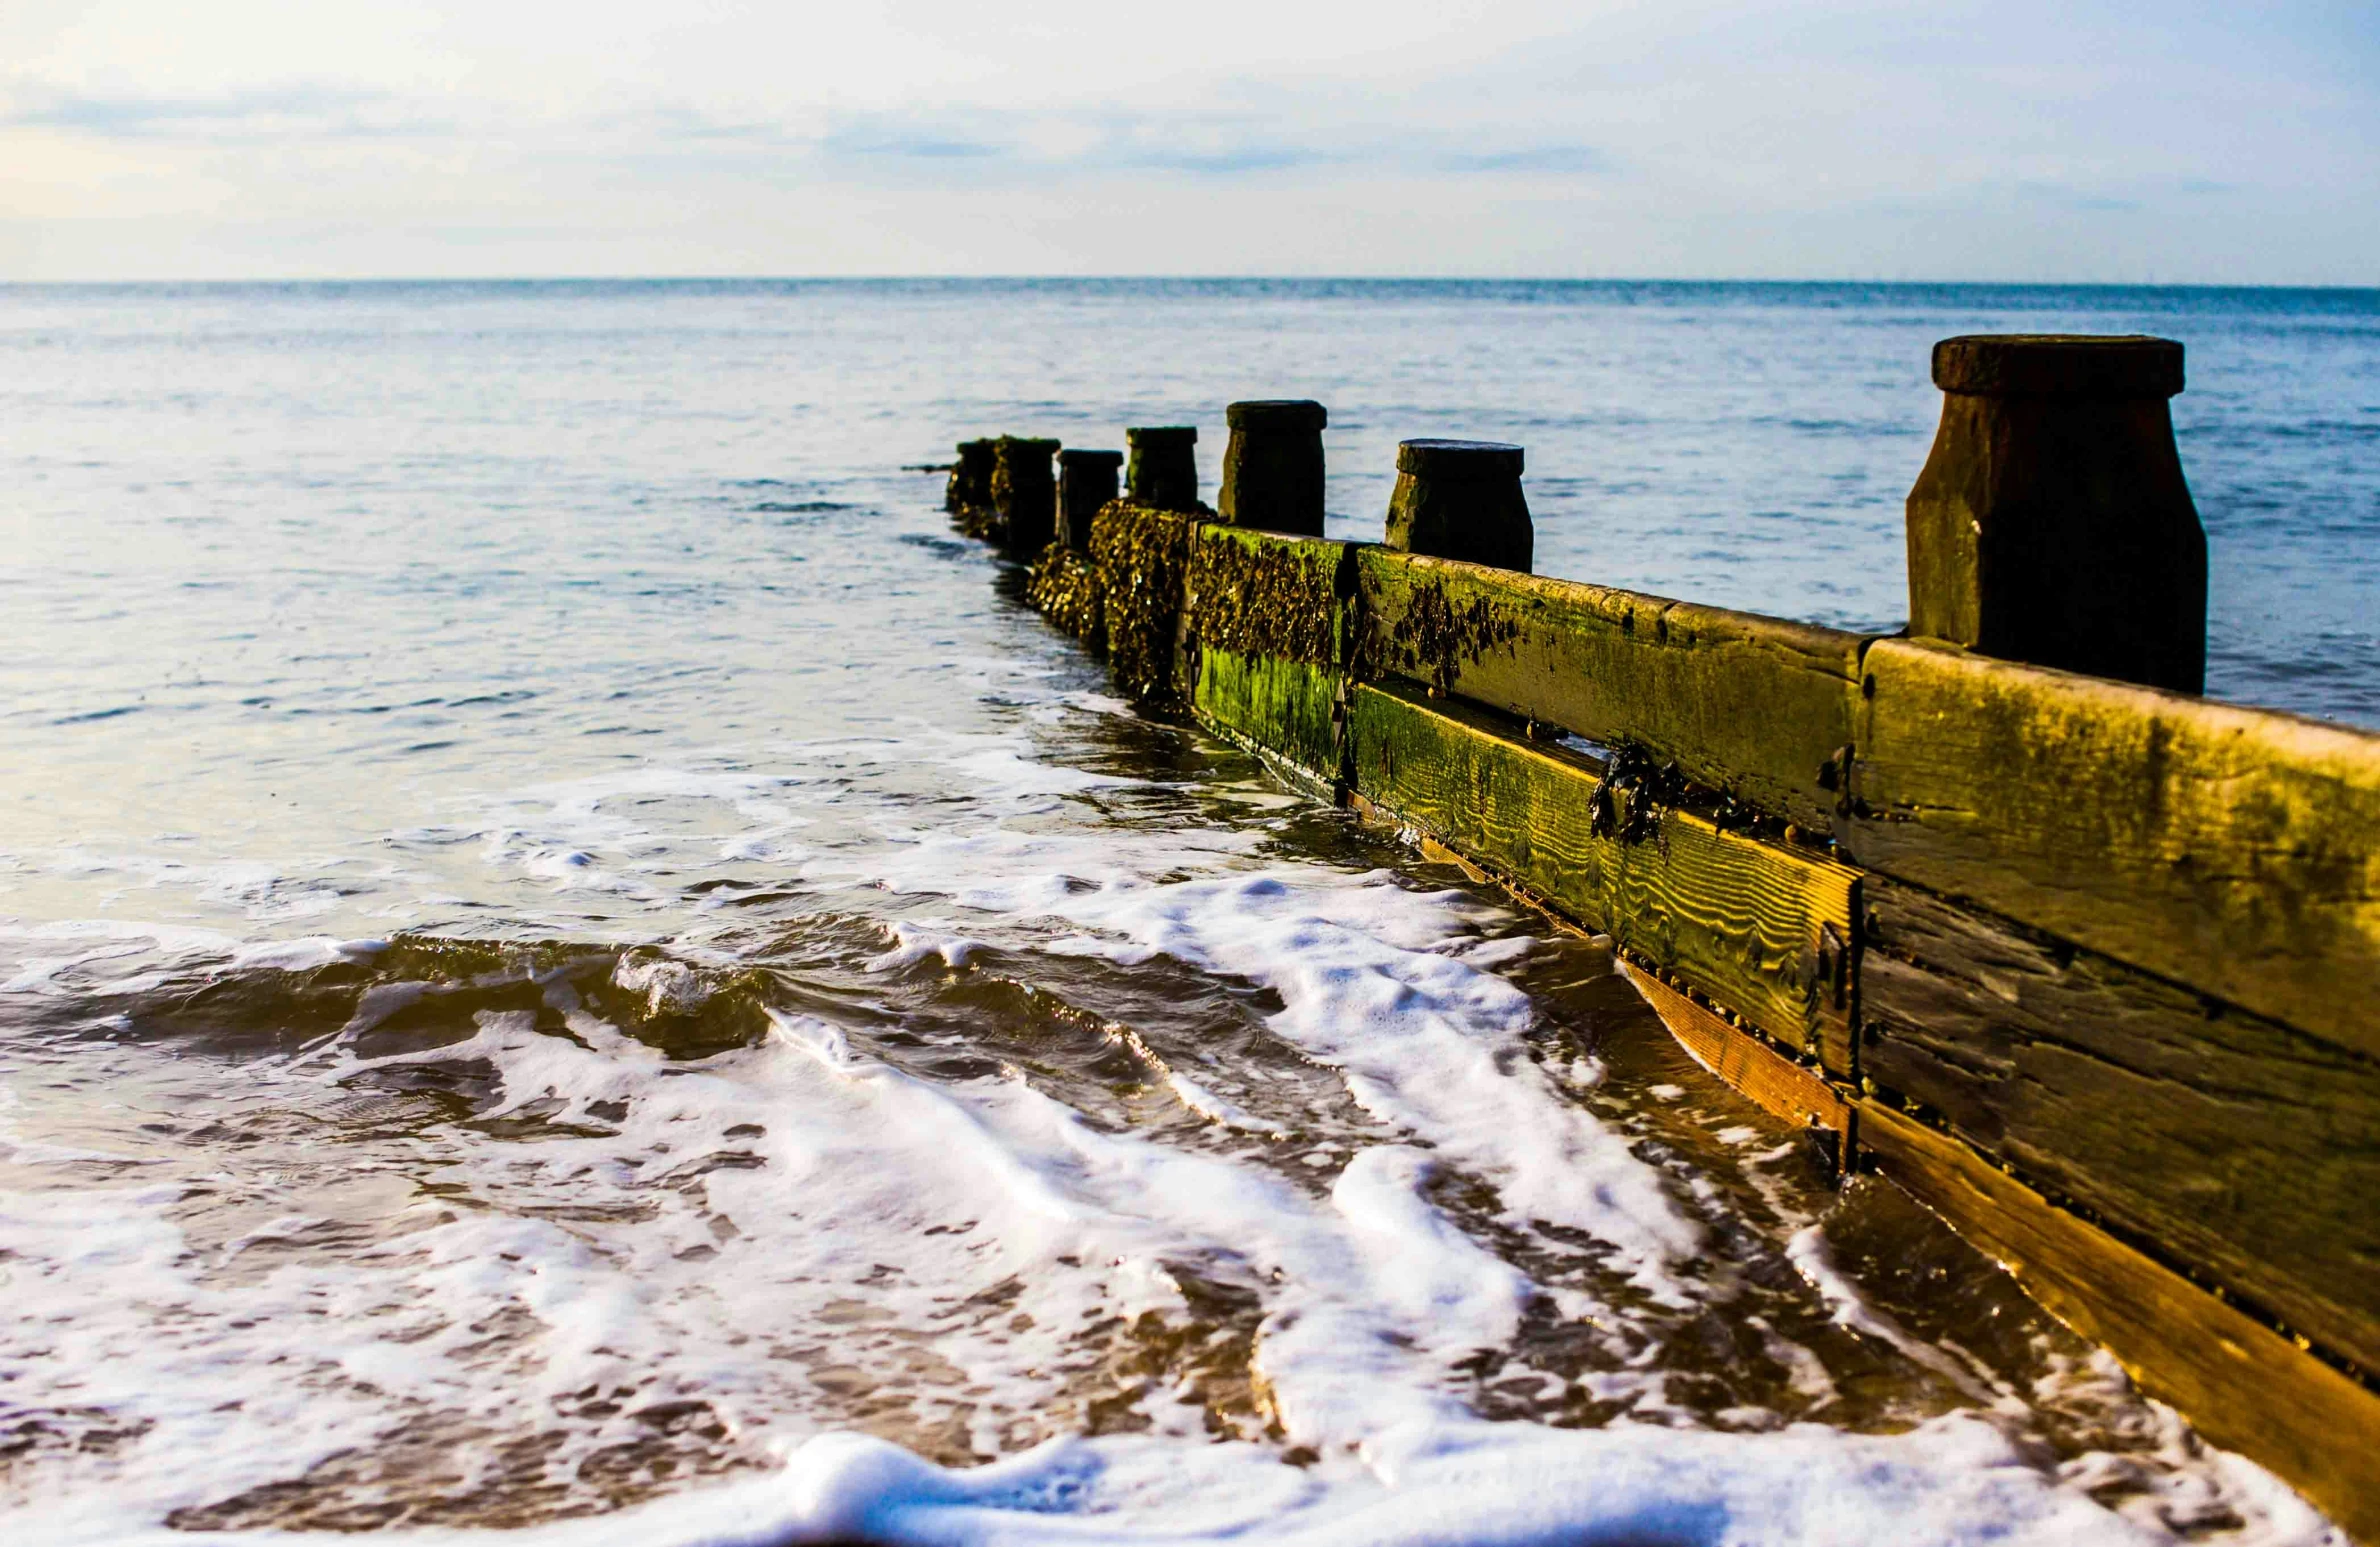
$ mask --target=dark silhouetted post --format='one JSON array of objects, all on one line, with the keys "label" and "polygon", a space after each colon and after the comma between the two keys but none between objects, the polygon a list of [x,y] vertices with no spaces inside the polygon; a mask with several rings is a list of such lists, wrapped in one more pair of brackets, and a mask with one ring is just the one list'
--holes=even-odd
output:
[{"label": "dark silhouetted post", "polygon": [[1092,520],[1102,507],[1118,497],[1119,470],[1125,455],[1119,451],[1066,449],[1058,452],[1057,512],[1058,538],[1075,551],[1088,553]]},{"label": "dark silhouetted post", "polygon": [[1198,435],[1194,426],[1126,428],[1129,459],[1126,476],[1128,494],[1136,502],[1161,510],[1186,511],[1198,509],[1198,483],[1193,449]]},{"label": "dark silhouetted post", "polygon": [[1051,460],[1060,447],[1055,439],[1001,437],[995,444],[992,503],[1000,518],[1002,540],[1013,550],[1028,555],[1040,552],[1056,534],[1056,491]]},{"label": "dark silhouetted post", "polygon": [[1524,458],[1523,448],[1512,444],[1441,439],[1419,439],[1400,442],[1396,460],[1398,473],[1386,521],[1386,543],[1391,548],[1527,572],[1532,568],[1533,528],[1520,482]]},{"label": "dark silhouetted post", "polygon": [[1324,457],[1320,434],[1328,419],[1323,405],[1309,400],[1263,400],[1232,403],[1227,410],[1229,433],[1217,510],[1226,524],[1318,537],[1323,532]]},{"label": "dark silhouetted post", "polygon": [[1987,335],[1944,339],[1933,350],[1933,380],[1946,393],[1937,437],[1906,505],[1912,635],[1947,640],[1991,656],[2193,693],[2203,691],[2207,573],[2206,543],[2179,464],[2168,400],[2183,389],[2183,348],[2174,341],[2148,337]]},{"label": "dark silhouetted post", "polygon": [[994,442],[988,438],[959,442],[956,447],[957,459],[952,468],[946,492],[946,511],[956,514],[972,509],[987,509],[992,505],[991,484],[994,462]]}]

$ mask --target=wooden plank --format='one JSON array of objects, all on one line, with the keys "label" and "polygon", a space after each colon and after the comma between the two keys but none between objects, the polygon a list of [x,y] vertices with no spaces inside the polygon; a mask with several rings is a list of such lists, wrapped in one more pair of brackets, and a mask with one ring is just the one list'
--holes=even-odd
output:
[{"label": "wooden plank", "polygon": [[1193,528],[1189,543],[1183,607],[1190,637],[1201,645],[1219,647],[1246,659],[1269,658],[1331,669],[1343,665],[1342,634],[1346,600],[1353,596],[1353,574],[1342,575],[1352,544],[1204,523]]},{"label": "wooden plank", "polygon": [[1883,640],[1868,649],[1849,810],[1836,829],[1845,857],[2065,937],[2093,950],[2373,1057],[2380,1048],[2380,736],[2328,724],[1985,658],[1909,641]]},{"label": "wooden plank", "polygon": [[1622,962],[1620,969],[1683,1047],[1702,1065],[1765,1110],[1788,1122],[1831,1133],[1830,1149],[1838,1159],[1847,1152],[1841,1142],[1851,1131],[1853,1109],[1840,1092],[1814,1071],[1782,1055],[1760,1039],[1732,1025],[1650,971]]},{"label": "wooden plank", "polygon": [[2145,1391],[2178,1408],[2207,1439],[2250,1456],[2287,1480],[2363,1541],[2380,1540],[2380,1396],[2300,1349],[2288,1340],[2004,1174],[1957,1140],[1868,1101],[1859,1110],[1859,1140],[1881,1170],[2012,1274],[2033,1298],[2079,1334],[2110,1349]]},{"label": "wooden plank", "polygon": [[1341,586],[1347,544],[1210,524],[1194,528],[1188,544],[1183,617],[1185,655],[1197,664],[1191,706],[1210,725],[1296,766],[1303,776],[1331,788],[1341,777],[1340,727],[1343,679],[1339,670],[1350,581]]},{"label": "wooden plank", "polygon": [[2367,1369],[2380,1370],[2380,1122],[2380,1066],[2304,1034],[1890,879],[1871,875],[1862,888],[1868,915],[1861,992],[1861,1071],[1881,1087],[1923,1102],[1989,1155],[2205,1275]]},{"label": "wooden plank", "polygon": [[1341,677],[1326,669],[1274,657],[1248,656],[1210,645],[1201,645],[1192,707],[1201,721],[1296,766],[1305,779],[1328,788],[1340,780]]},{"label": "wooden plank", "polygon": [[1639,838],[1620,835],[1631,823],[1597,819],[1602,768],[1586,756],[1513,737],[1481,712],[1392,684],[1352,688],[1347,723],[1349,774],[1354,790],[1561,913],[1599,930],[1792,1047],[1831,1059],[1841,1075],[1850,1072],[1848,964],[1837,944],[1850,940],[1858,873],[1827,860],[1720,830],[1704,818],[1676,810],[1661,811]]},{"label": "wooden plank", "polygon": [[1773,814],[1825,831],[1836,803],[1832,758],[1852,740],[1853,698],[1863,636],[1608,588],[1366,546],[1355,550],[1364,621],[1354,668],[1359,676],[1400,676],[1603,743],[1638,742],[1660,760],[1674,760],[1689,778]]}]

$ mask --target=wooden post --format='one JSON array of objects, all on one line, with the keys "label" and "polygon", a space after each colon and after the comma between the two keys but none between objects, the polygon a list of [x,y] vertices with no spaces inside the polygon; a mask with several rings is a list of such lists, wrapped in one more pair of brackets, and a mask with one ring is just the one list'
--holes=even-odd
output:
[{"label": "wooden post", "polygon": [[1057,507],[1057,537],[1076,552],[1089,552],[1091,523],[1099,510],[1118,496],[1118,472],[1125,455],[1119,451],[1066,449],[1058,452]]},{"label": "wooden post", "polygon": [[991,482],[994,460],[994,441],[986,438],[959,442],[956,447],[957,459],[952,468],[946,491],[945,509],[952,514],[991,507]]},{"label": "wooden post", "polygon": [[1129,453],[1125,484],[1133,501],[1161,510],[1187,511],[1198,509],[1198,483],[1193,448],[1197,438],[1196,428],[1191,426],[1127,427],[1126,436]]},{"label": "wooden post", "polygon": [[1057,440],[1002,436],[995,444],[991,499],[1002,526],[1002,539],[1009,548],[1023,554],[1038,554],[1056,534],[1056,492],[1051,463],[1060,446]]},{"label": "wooden post", "polygon": [[1226,411],[1230,432],[1217,508],[1224,523],[1312,537],[1323,534],[1324,457],[1320,434],[1328,419],[1324,405],[1308,400],[1257,400],[1231,403]]},{"label": "wooden post", "polygon": [[1396,460],[1398,475],[1387,514],[1386,541],[1390,548],[1528,572],[1533,562],[1533,529],[1520,482],[1524,458],[1523,447],[1511,444],[1441,439],[1419,439],[1400,442]]},{"label": "wooden post", "polygon": [[2168,400],[2183,388],[2183,348],[2175,341],[2146,337],[1986,335],[1946,339],[1935,346],[1932,378],[1945,395],[1939,433],[1906,505],[1911,635],[1948,641],[1986,655],[2196,694],[2204,688],[2207,549],[2175,447]]}]

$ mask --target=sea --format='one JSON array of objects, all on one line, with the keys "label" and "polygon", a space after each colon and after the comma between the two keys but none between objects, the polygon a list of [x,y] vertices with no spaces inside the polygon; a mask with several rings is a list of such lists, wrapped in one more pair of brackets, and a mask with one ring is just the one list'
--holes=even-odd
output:
[{"label": "sea", "polygon": [[1937,419],[1931,343],[1975,331],[2159,333],[2188,348],[2176,437],[2211,547],[2210,694],[2380,727],[2380,292],[1749,284],[1013,280],[0,286],[0,1533],[11,1545],[275,1540],[576,1543],[1640,1544],[2342,1542],[2316,1511],[2254,1463],[2209,1445],[1889,1184],[1834,1180],[1802,1136],[1739,1099],[1670,1041],[1595,939],[1564,930],[1183,722],[1124,703],[1100,663],[1025,606],[1018,566],[950,529],[939,470],[957,439],[1008,432],[1118,448],[1126,425],[1193,423],[1210,500],[1232,399],[1323,400],[1332,535],[1378,536],[1400,438],[1448,434],[1524,444],[1540,572],[1868,630],[1904,619],[1902,506]]}]

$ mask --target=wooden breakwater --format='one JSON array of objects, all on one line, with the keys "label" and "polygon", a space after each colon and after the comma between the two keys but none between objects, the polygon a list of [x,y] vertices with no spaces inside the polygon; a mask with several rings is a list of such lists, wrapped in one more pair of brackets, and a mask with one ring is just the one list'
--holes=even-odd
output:
[{"label": "wooden breakwater", "polygon": [[962,445],[948,501],[961,525],[1031,560],[1033,603],[1107,657],[1121,686],[1146,702],[1178,706],[1324,796],[1388,817],[1559,916],[1608,936],[1662,1020],[1709,1068],[1814,1136],[1841,1164],[1878,1171],[1915,1195],[2215,1440],[2271,1466],[2365,1540],[2380,1541],[2380,735],[2202,699],[2206,550],[2176,457],[2166,400],[2181,389],[2181,347],[2161,340],[1946,340],[1934,356],[1944,420],[1908,503],[1912,631],[1873,637],[1533,574],[1519,447],[1406,442],[1382,544],[1322,538],[1320,405],[1234,404],[1218,510],[1198,505],[1189,429],[1128,430],[1130,453],[1076,452],[1015,438]]}]

